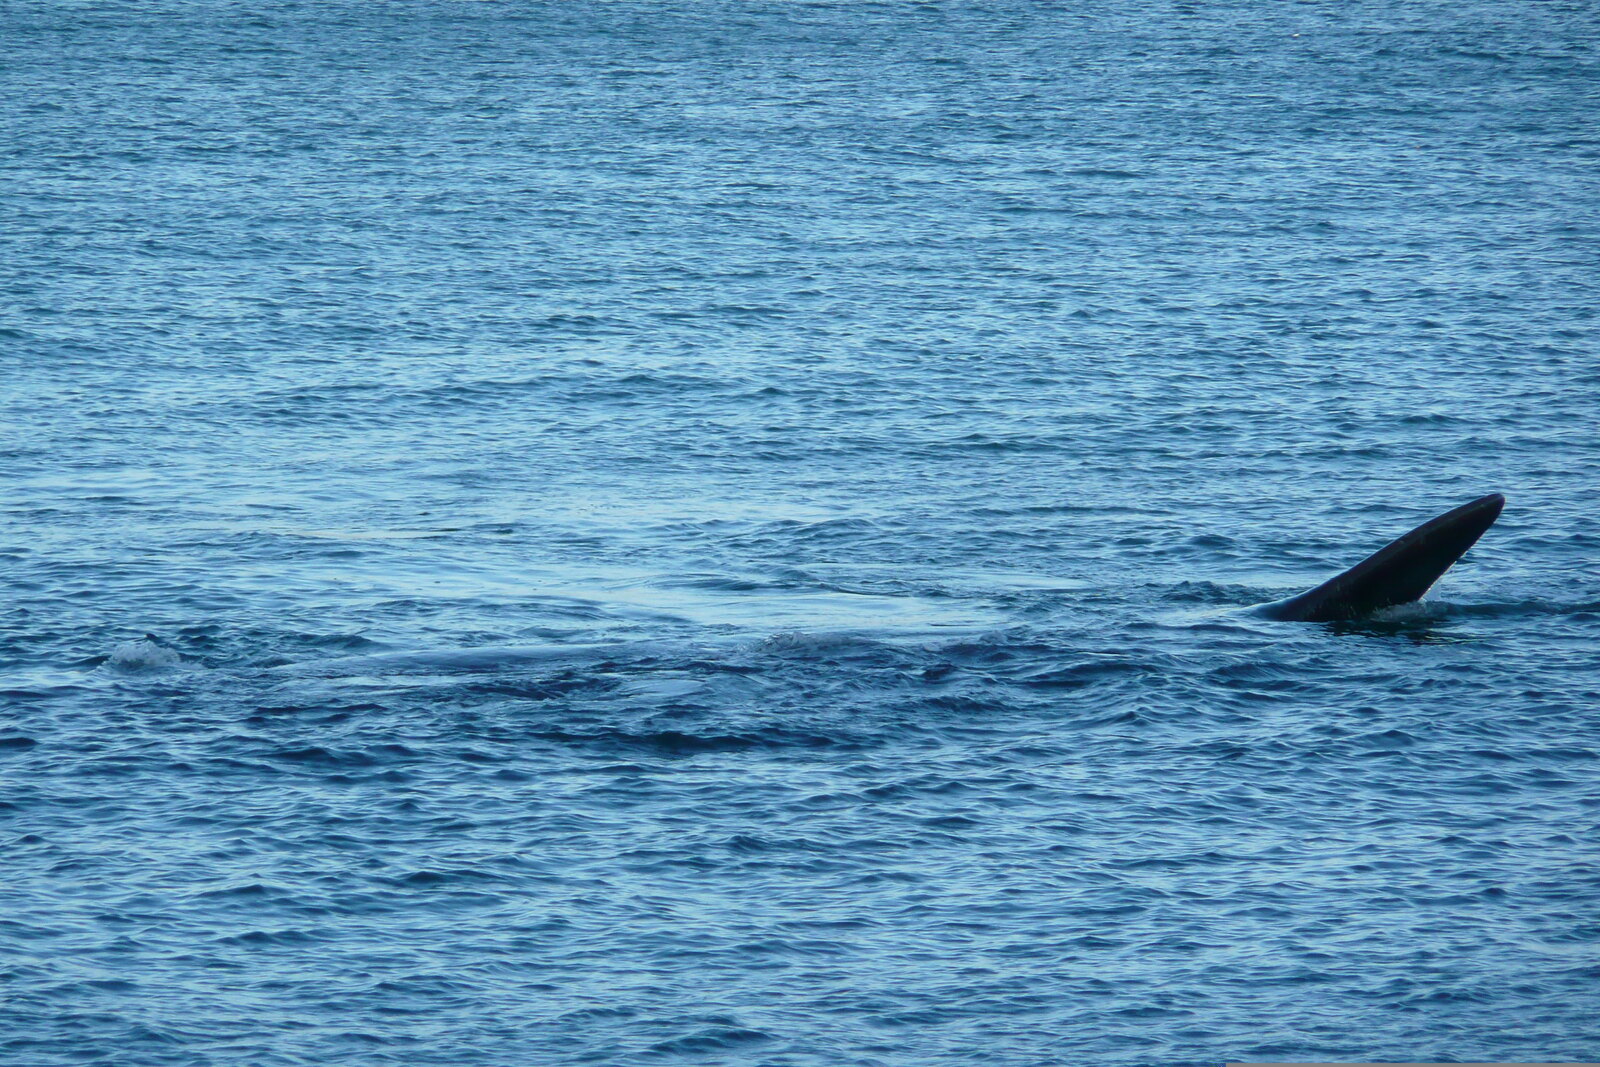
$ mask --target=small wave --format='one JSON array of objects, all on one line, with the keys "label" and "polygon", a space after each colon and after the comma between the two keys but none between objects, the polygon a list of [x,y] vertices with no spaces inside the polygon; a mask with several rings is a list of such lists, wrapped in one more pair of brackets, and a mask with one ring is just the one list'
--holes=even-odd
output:
[{"label": "small wave", "polygon": [[1127,677],[1139,677],[1158,671],[1159,667],[1154,664],[1119,658],[1103,658],[1035,671],[1019,679],[1022,684],[1036,688],[1073,688],[1084,687],[1108,680]]},{"label": "small wave", "polygon": [[569,645],[501,646],[433,651],[396,652],[338,658],[273,668],[298,674],[321,677],[380,676],[403,674],[466,673],[487,673],[542,664],[571,665],[603,659],[623,646],[615,645],[573,644]]},{"label": "small wave", "polygon": [[1567,603],[1531,598],[1497,602],[1459,604],[1436,602],[1435,606],[1444,614],[1461,617],[1512,618],[1531,616],[1561,616],[1579,618],[1592,616],[1600,612],[1600,601],[1582,601]]},{"label": "small wave", "polygon": [[738,1026],[731,1023],[707,1027],[692,1034],[656,1043],[647,1050],[648,1054],[676,1058],[688,1056],[694,1057],[712,1054],[746,1046],[770,1042],[775,1039],[768,1033]]},{"label": "small wave", "polygon": [[216,940],[219,944],[246,946],[287,946],[309,944],[319,939],[314,931],[295,929],[280,929],[278,930],[251,930],[221,937]]},{"label": "small wave", "polygon": [[1145,176],[1137,171],[1118,168],[1096,167],[1080,167],[1069,170],[1065,173],[1075,177],[1096,178],[1119,180],[1131,180]]},{"label": "small wave", "polygon": [[798,631],[785,631],[771,636],[759,642],[752,651],[759,653],[793,656],[804,656],[816,654],[834,654],[844,651],[868,652],[886,647],[884,642],[849,633],[813,633]]},{"label": "small wave", "polygon": [[413,758],[417,755],[413,750],[396,743],[378,745],[369,750],[339,750],[318,746],[282,750],[272,754],[276,758],[287,762],[328,767],[351,767],[360,768],[378,766],[401,759]]},{"label": "small wave", "polygon": [[1200,580],[1180,582],[1165,592],[1162,598],[1170,602],[1215,605],[1231,605],[1246,606],[1277,598],[1274,596],[1265,596],[1247,589],[1219,584],[1211,581]]},{"label": "small wave", "polygon": [[580,732],[558,729],[531,732],[531,736],[558,743],[589,745],[616,751],[640,751],[659,756],[684,756],[718,752],[733,752],[773,748],[819,748],[848,747],[849,743],[841,739],[813,732],[780,728],[771,728],[741,733],[690,733],[678,730],[632,731],[609,728]]}]

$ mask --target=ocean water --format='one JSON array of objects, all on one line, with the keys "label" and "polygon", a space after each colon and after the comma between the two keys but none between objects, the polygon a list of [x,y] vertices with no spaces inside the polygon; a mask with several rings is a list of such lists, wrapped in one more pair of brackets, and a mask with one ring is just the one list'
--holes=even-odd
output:
[{"label": "ocean water", "polygon": [[[1600,15],[1583,2],[1023,2],[52,0],[0,7],[0,666],[0,1063],[49,1065],[1202,1065],[1234,1060],[1600,1060],[1600,352]],[[1430,516],[1491,490],[1508,494],[1506,515],[1423,605],[1358,625],[1267,623],[1246,609],[1313,585]]]}]

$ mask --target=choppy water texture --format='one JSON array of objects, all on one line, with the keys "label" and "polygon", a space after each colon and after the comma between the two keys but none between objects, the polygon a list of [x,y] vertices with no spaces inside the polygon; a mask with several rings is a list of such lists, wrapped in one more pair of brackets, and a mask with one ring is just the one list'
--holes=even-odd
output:
[{"label": "choppy water texture", "polygon": [[[1596,8],[1587,2],[1294,3],[162,2],[9,4],[0,13],[1,160],[0,727],[0,1061],[16,1065],[720,1064],[875,1065],[1217,1064],[1227,1059],[1599,1060],[1600,586]],[[1499,489],[1508,513],[1422,609],[1362,626],[1267,623],[1241,609],[1310,586],[1436,512]]]}]

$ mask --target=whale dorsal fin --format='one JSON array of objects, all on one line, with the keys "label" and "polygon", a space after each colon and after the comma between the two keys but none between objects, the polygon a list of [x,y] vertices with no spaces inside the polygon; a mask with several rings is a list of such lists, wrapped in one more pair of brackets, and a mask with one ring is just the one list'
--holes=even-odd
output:
[{"label": "whale dorsal fin", "polygon": [[1268,618],[1292,621],[1328,621],[1357,618],[1381,609],[1418,600],[1480,537],[1501,513],[1505,500],[1501,494],[1490,494],[1443,514],[1410,531],[1345,572],[1298,596],[1264,606],[1260,612]]}]

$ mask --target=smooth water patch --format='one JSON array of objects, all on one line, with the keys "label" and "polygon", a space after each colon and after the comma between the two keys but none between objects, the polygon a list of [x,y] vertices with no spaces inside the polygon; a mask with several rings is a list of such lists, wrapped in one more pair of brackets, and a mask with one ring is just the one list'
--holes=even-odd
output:
[{"label": "smooth water patch", "polygon": [[[0,806],[9,874],[0,883],[0,1060],[22,1064],[348,1064],[1195,1065],[1247,1060],[1596,1060],[1595,708],[1600,705],[1595,339],[1595,24],[1585,3],[1338,4],[730,3],[160,2],[7,7],[0,298]],[[1313,587],[1428,517],[1493,490],[1509,495],[1506,515],[1417,608],[1348,624],[1272,623],[1250,608]]]}]

